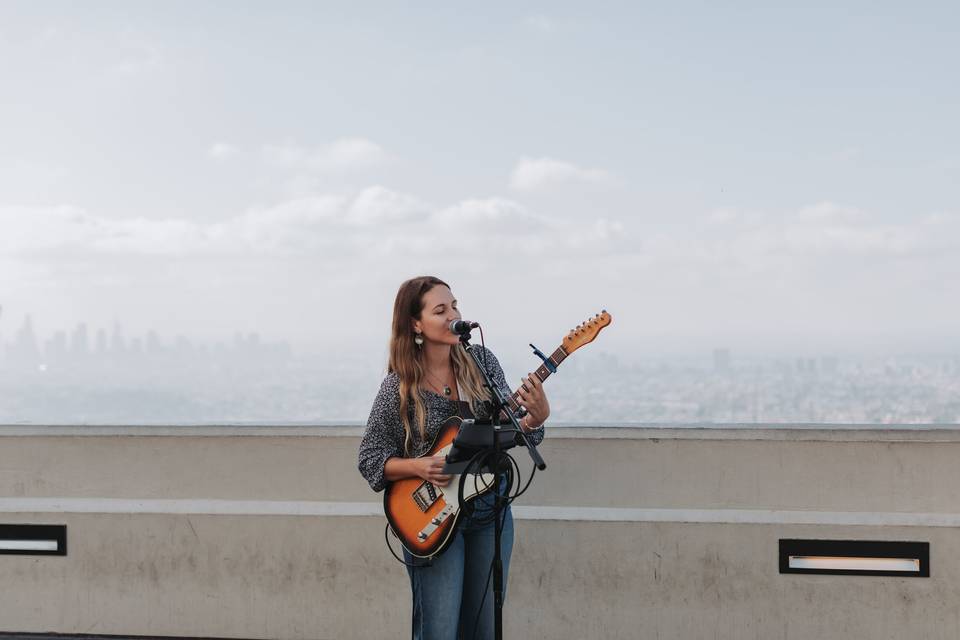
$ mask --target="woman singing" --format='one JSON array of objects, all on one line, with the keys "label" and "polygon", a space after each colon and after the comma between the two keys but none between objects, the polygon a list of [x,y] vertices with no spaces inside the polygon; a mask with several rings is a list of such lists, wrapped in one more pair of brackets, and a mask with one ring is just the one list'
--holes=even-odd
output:
[{"label": "woman singing", "polygon": [[[382,491],[388,482],[415,476],[439,486],[447,486],[451,477],[443,474],[443,456],[417,458],[427,452],[444,422],[452,416],[489,418],[489,408],[481,374],[448,325],[461,317],[449,286],[438,278],[423,275],[401,284],[394,303],[388,370],[373,405],[359,451],[359,469],[374,491]],[[494,638],[493,593],[489,578],[494,549],[493,497],[490,492],[474,500],[475,510],[459,527],[449,548],[427,565],[415,562],[413,557],[405,552],[409,575],[413,597],[413,637],[418,640]],[[519,402],[528,412],[520,424],[534,445],[543,439],[542,427],[550,412],[540,379],[531,374],[522,383]],[[504,581],[506,585],[513,540],[513,519],[507,507],[501,541]],[[493,381],[509,396],[504,373],[493,353],[485,349],[480,355]]]}]

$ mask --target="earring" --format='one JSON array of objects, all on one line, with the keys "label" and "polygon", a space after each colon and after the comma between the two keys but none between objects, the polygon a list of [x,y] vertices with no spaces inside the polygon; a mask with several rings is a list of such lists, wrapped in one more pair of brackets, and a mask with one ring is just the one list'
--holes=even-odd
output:
[{"label": "earring", "polygon": [[421,334],[420,333],[416,333],[414,340],[415,344],[419,347],[422,347],[424,340]]}]

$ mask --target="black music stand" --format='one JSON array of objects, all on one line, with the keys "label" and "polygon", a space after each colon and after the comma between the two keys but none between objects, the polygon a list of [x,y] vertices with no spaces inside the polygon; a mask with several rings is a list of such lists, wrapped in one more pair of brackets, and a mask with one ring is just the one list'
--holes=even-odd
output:
[{"label": "black music stand", "polygon": [[[461,343],[476,365],[490,394],[491,416],[490,422],[464,421],[447,457],[443,473],[458,474],[463,472],[474,458],[486,451],[492,451],[495,460],[499,460],[501,452],[514,446],[520,441],[525,445],[536,467],[542,471],[547,466],[535,446],[528,440],[502,391],[493,381],[469,340],[471,335],[468,331],[460,336]],[[503,497],[500,492],[500,484],[502,473],[501,464],[496,463],[491,470],[494,476],[493,485],[495,498],[494,509],[495,539],[493,575],[495,625],[495,640],[502,640],[503,576],[501,549]],[[502,429],[499,421],[502,412],[512,424],[512,429]]]}]

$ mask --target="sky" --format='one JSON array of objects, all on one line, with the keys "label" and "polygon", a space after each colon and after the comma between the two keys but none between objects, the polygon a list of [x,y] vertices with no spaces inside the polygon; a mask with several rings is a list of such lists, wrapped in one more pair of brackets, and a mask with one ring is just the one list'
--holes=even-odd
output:
[{"label": "sky", "polygon": [[488,344],[515,353],[532,340],[547,352],[578,322],[606,308],[615,321],[602,335],[603,348],[626,355],[707,353],[716,346],[754,354],[960,350],[960,194],[960,84],[953,79],[960,62],[960,7],[954,3],[543,3],[21,2],[0,3],[0,339],[9,339],[29,312],[40,335],[80,323],[212,340],[250,331],[306,349],[383,353],[394,295],[402,279],[432,273],[450,282],[465,316],[483,323]]}]

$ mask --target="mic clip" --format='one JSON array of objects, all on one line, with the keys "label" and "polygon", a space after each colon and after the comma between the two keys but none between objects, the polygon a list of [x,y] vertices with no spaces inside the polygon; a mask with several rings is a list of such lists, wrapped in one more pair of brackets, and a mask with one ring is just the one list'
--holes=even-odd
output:
[{"label": "mic clip", "polygon": [[531,343],[529,345],[533,350],[534,354],[540,358],[543,361],[544,365],[551,374],[556,373],[557,369],[556,365],[551,361],[536,347]]}]

